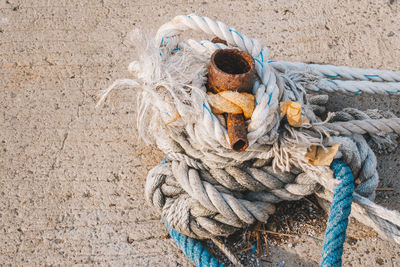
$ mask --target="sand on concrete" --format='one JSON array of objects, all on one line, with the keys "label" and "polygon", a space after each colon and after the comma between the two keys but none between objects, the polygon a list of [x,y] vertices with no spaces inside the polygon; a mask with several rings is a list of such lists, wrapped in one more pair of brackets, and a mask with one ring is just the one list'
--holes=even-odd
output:
[{"label": "sand on concrete", "polygon": [[[400,4],[398,0],[322,1],[291,0],[285,1],[213,1],[207,0],[149,1],[112,0],[94,1],[0,0],[0,265],[25,266],[51,265],[176,266],[190,264],[172,243],[158,215],[144,200],[143,189],[147,172],[162,159],[163,155],[156,147],[146,146],[136,135],[132,91],[121,91],[110,104],[96,110],[95,105],[99,91],[110,85],[112,80],[129,76],[126,70],[129,62],[134,60],[128,34],[134,27],[154,32],[161,24],[179,14],[197,13],[221,20],[249,36],[257,38],[272,49],[270,59],[392,69],[400,69]],[[346,242],[343,259],[346,266],[400,266],[400,247],[370,234],[368,229],[352,222],[349,234],[356,237],[356,242]],[[272,247],[270,258],[273,266],[285,259],[287,266],[317,266],[321,251],[321,236],[312,238],[305,236],[299,238],[292,247]],[[400,159],[398,149],[395,154],[380,156],[381,187],[390,187],[395,190],[378,192],[377,201],[387,207],[400,210]],[[362,109],[374,107],[395,112],[400,117],[399,98],[358,96],[354,97],[336,96],[329,106],[332,111],[351,105]]]}]

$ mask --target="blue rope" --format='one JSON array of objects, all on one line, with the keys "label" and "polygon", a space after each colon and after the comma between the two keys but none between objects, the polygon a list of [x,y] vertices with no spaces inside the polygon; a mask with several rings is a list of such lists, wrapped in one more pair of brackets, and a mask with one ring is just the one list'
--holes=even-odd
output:
[{"label": "blue rope", "polygon": [[327,266],[331,267],[341,266],[342,264],[343,245],[346,237],[346,231],[348,224],[348,217],[351,211],[351,205],[353,198],[354,185],[353,181],[354,179],[350,169],[344,162],[335,159],[331,166],[334,173],[334,177],[340,181],[340,182],[334,190],[332,203],[330,207],[330,213],[326,229],[320,266],[326,267]]},{"label": "blue rope", "polygon": [[218,261],[215,257],[211,256],[210,254],[201,242],[195,239],[185,236],[169,226],[165,220],[163,219],[164,222],[171,237],[175,242],[180,250],[186,255],[188,259],[194,263],[198,267],[206,267],[210,266],[213,267],[224,267],[224,265]]}]

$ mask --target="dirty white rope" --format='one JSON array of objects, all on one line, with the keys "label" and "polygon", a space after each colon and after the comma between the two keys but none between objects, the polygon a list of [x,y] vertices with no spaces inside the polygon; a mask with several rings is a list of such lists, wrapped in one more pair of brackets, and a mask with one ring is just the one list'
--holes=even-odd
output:
[{"label": "dirty white rope", "polygon": [[323,65],[315,64],[308,64],[297,62],[273,61],[269,61],[274,68],[282,72],[283,72],[287,69],[300,69],[311,68],[313,72],[317,74],[322,77],[333,79],[355,80],[362,81],[389,82],[400,82],[400,71],[392,71],[372,69],[351,68],[346,66]]},{"label": "dirty white rope", "polygon": [[[185,235],[197,238],[211,238],[217,236],[226,236],[257,221],[265,222],[275,209],[273,204],[285,200],[296,200],[315,192],[321,199],[330,200],[336,182],[329,167],[312,166],[305,157],[308,148],[313,145],[324,147],[340,144],[339,150],[335,157],[341,159],[349,165],[357,183],[352,215],[384,236],[400,244],[400,213],[388,210],[372,202],[379,179],[376,169],[376,157],[371,147],[378,152],[391,152],[397,146],[396,139],[400,133],[400,120],[391,113],[374,110],[362,111],[350,108],[338,112],[325,114],[328,95],[307,94],[307,91],[338,93],[400,95],[400,72],[310,64],[267,61],[268,49],[256,40],[246,37],[224,23],[195,15],[177,17],[160,27],[155,38],[135,34],[139,59],[128,66],[134,78],[117,81],[103,93],[102,102],[115,86],[126,85],[137,90],[137,110],[139,134],[147,141],[154,142],[166,155],[168,163],[156,166],[149,172],[146,183],[146,198],[158,209],[169,225]],[[205,33],[226,40],[229,46],[248,52],[255,59],[257,76],[252,91],[255,97],[256,106],[251,118],[247,121],[249,146],[243,153],[231,150],[223,116],[213,114],[208,101],[205,84],[210,55],[217,49],[224,49],[228,46],[207,41],[181,40],[180,33],[189,29]],[[301,104],[303,117],[309,121],[298,127],[293,127],[280,117],[279,102],[294,101]]]}]

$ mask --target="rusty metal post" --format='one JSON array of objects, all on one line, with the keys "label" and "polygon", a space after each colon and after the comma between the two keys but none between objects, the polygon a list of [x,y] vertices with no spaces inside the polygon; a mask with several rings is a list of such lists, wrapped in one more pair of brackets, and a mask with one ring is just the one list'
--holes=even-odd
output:
[{"label": "rusty metal post", "polygon": [[[208,88],[215,93],[228,90],[242,92],[248,92],[252,87],[255,75],[254,64],[254,60],[248,53],[234,49],[221,49],[214,52],[211,57],[208,75]],[[227,128],[227,132],[232,149],[239,152],[243,151],[248,147],[247,130],[243,114],[226,114]]]}]

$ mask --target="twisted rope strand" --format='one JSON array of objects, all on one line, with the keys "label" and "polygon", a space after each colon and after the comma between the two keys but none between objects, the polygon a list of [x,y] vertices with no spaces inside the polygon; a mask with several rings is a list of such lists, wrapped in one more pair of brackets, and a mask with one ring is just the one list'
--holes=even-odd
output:
[{"label": "twisted rope strand", "polygon": [[369,68],[370,69],[354,68],[343,66],[339,66],[320,64],[309,64],[298,62],[274,61],[270,61],[271,65],[276,69],[282,72],[284,72],[289,69],[294,69],[303,70],[310,69],[317,74],[323,77],[332,79],[355,80],[365,81],[384,82],[400,82],[400,71],[381,70]]},{"label": "twisted rope strand", "polygon": [[321,130],[326,128],[335,132],[339,135],[365,134],[369,133],[379,135],[383,133],[395,133],[400,134],[400,118],[392,118],[390,119],[374,119],[358,120],[344,121],[329,123],[319,126],[314,126],[315,128]]},{"label": "twisted rope strand", "polygon": [[331,166],[333,170],[334,176],[339,182],[333,193],[333,198],[329,213],[329,217],[325,234],[320,267],[328,266],[331,267],[341,266],[342,264],[343,245],[345,241],[348,222],[348,216],[350,215],[354,189],[353,176],[349,167],[343,162],[335,159]]},{"label": "twisted rope strand", "polygon": [[330,93],[349,94],[355,95],[364,94],[376,94],[392,96],[393,95],[400,95],[400,82],[379,82],[365,81],[343,80],[321,79],[318,85],[311,85],[307,87],[307,89],[318,92],[323,91]]}]

